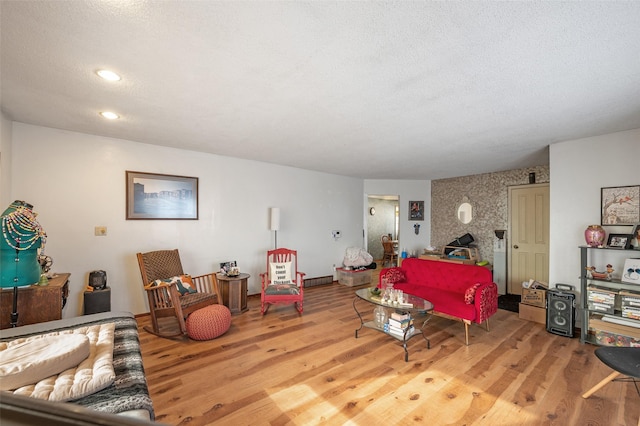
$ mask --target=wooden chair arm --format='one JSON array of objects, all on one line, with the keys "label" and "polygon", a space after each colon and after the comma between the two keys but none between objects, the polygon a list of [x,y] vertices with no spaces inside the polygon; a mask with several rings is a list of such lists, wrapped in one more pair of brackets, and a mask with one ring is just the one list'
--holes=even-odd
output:
[{"label": "wooden chair arm", "polygon": [[268,273],[266,272],[264,273],[260,273],[259,275],[261,278],[261,285],[262,291],[264,291],[267,285],[268,281]]},{"label": "wooden chair arm", "polygon": [[[149,284],[144,286],[144,289],[147,291],[156,291],[163,288],[167,288],[171,286],[172,284],[165,282],[162,283],[157,285],[153,284]],[[178,286],[174,283],[173,285],[174,285]]]},{"label": "wooden chair arm", "polygon": [[196,288],[197,292],[206,293],[211,293],[217,295],[218,303],[222,303],[222,296],[220,291],[216,273],[213,272],[202,275],[196,276],[191,277],[194,285]]},{"label": "wooden chair arm", "polygon": [[150,286],[152,285],[143,286],[148,295],[150,306],[156,309],[162,309],[173,308],[180,305],[178,304],[174,304],[172,300],[178,300],[180,296],[176,283],[160,283],[162,284]]}]

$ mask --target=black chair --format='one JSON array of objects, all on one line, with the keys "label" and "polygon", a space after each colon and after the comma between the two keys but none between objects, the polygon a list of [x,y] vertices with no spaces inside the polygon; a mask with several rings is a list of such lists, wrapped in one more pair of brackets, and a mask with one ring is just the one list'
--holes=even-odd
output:
[{"label": "black chair", "polygon": [[[632,381],[640,396],[640,390],[638,387],[638,379],[640,379],[640,348],[636,347],[599,347],[594,352],[597,357],[606,365],[614,370],[611,374],[594,386],[588,391],[581,396],[587,398],[610,382],[614,381]],[[621,375],[625,375],[626,377],[617,378]]]}]

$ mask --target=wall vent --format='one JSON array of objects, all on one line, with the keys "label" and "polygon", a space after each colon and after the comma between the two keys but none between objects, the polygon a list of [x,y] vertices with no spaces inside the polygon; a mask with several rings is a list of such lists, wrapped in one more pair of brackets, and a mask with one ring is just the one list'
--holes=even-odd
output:
[{"label": "wall vent", "polygon": [[304,286],[305,288],[322,285],[331,284],[333,281],[333,276],[323,276],[325,277],[320,277],[305,279],[304,282]]}]

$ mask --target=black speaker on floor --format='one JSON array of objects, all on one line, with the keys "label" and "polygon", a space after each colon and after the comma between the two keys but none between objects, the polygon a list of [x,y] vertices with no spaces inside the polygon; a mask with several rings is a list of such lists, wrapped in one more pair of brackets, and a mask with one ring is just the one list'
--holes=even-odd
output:
[{"label": "black speaker on floor", "polygon": [[99,290],[87,291],[84,292],[84,315],[105,312],[111,311],[111,305],[110,301],[111,291],[110,287],[106,286],[106,287]]},{"label": "black speaker on floor", "polygon": [[547,305],[546,328],[548,332],[567,337],[574,337],[575,328],[576,300],[576,295],[572,286],[564,284],[556,284],[556,288],[548,290],[547,295]]}]

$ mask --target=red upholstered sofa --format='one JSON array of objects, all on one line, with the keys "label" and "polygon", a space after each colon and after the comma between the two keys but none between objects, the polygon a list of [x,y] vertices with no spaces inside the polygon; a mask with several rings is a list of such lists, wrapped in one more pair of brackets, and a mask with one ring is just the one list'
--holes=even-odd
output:
[{"label": "red upholstered sofa", "polygon": [[497,312],[497,286],[492,280],[492,274],[490,270],[484,267],[416,258],[403,259],[401,267],[396,267],[383,269],[380,274],[379,287],[384,288],[385,283],[393,283],[394,288],[403,290],[404,292],[418,296],[431,302],[434,306],[434,313],[449,317],[461,319],[465,326],[465,344],[469,345],[469,325],[473,322],[480,324],[484,322],[489,330],[488,318]]}]

